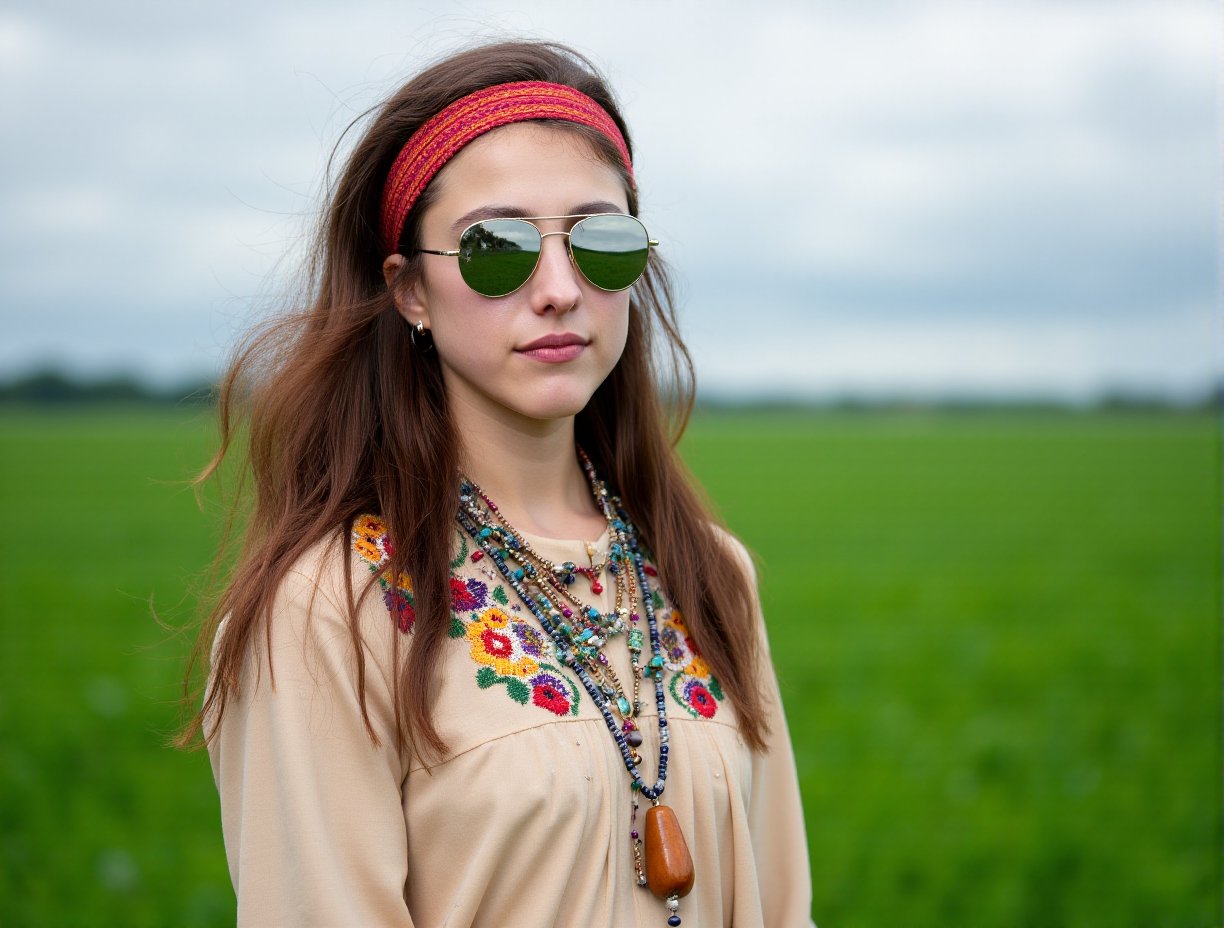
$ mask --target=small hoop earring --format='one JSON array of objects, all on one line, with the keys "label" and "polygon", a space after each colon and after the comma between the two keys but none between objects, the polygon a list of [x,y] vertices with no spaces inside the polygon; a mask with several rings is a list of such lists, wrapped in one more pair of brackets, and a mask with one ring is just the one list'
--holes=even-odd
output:
[{"label": "small hoop earring", "polygon": [[417,340],[418,334],[423,340],[428,330],[424,325],[423,321],[418,321],[415,325],[410,327],[410,341],[414,349],[419,351],[425,353],[433,349],[432,336],[427,343],[418,344]]}]

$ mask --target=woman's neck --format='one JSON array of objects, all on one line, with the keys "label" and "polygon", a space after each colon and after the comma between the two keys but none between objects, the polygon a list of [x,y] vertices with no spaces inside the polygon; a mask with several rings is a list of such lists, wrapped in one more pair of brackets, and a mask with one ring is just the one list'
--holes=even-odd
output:
[{"label": "woman's neck", "polygon": [[461,465],[466,476],[480,486],[507,520],[518,530],[549,538],[594,540],[602,534],[607,523],[596,505],[576,453],[573,417],[544,421],[495,415],[462,403],[452,409],[461,445]]}]

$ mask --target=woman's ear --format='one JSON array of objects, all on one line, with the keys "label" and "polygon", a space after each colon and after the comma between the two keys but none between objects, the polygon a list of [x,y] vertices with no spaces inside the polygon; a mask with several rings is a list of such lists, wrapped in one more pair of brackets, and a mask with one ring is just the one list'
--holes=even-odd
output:
[{"label": "woman's ear", "polygon": [[427,303],[424,294],[423,282],[418,275],[411,284],[397,286],[396,281],[407,259],[402,254],[392,254],[385,259],[382,268],[385,282],[392,296],[398,313],[413,326],[422,321],[427,329],[430,324]]}]

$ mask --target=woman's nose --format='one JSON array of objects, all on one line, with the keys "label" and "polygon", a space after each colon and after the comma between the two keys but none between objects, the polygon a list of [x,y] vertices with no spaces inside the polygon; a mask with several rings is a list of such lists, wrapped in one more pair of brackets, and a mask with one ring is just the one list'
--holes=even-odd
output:
[{"label": "woman's nose", "polygon": [[533,309],[538,312],[553,311],[561,314],[575,308],[581,299],[582,291],[577,271],[570,258],[568,233],[560,232],[542,233],[541,253],[530,283]]}]

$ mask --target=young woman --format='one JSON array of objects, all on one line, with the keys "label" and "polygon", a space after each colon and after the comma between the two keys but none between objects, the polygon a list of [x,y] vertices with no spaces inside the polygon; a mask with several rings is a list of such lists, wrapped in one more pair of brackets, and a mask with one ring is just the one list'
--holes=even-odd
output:
[{"label": "young woman", "polygon": [[212,653],[209,686],[196,725],[209,742],[240,924],[456,926],[809,925],[808,861],[796,777],[748,556],[704,508],[674,450],[662,396],[687,415],[693,372],[676,330],[665,269],[641,221],[628,132],[607,86],[584,58],[556,44],[508,43],[469,49],[422,72],[379,107],[334,188],[315,250],[308,306],[255,336],[239,353],[221,391],[222,459],[243,426],[253,484],[239,559],[200,641]]}]

